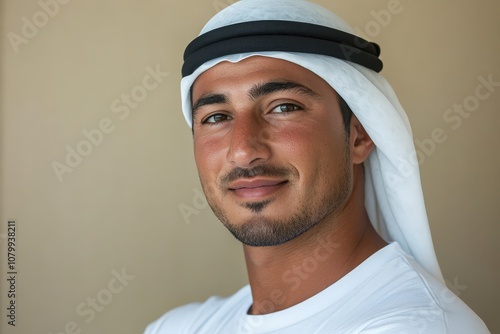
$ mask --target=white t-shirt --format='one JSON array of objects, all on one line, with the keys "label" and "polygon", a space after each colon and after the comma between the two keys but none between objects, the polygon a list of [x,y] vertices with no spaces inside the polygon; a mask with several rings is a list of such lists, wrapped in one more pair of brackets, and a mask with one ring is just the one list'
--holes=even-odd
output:
[{"label": "white t-shirt", "polygon": [[145,334],[187,333],[226,334],[273,334],[296,333],[300,334],[367,333],[426,333],[478,334],[490,333],[480,318],[447,288],[424,271],[414,259],[403,251],[395,241],[378,251],[341,279],[321,292],[296,305],[281,311],[264,315],[248,315],[247,312],[252,304],[252,300],[250,287],[246,286],[228,298],[211,297],[206,302],[190,304],[172,310],[146,328]]}]

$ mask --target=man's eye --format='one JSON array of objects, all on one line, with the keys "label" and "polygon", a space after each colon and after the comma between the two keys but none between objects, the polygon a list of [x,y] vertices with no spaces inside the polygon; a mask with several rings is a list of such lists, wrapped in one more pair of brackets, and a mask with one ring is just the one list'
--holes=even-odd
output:
[{"label": "man's eye", "polygon": [[216,123],[225,121],[229,119],[230,118],[226,115],[222,114],[215,114],[206,118],[203,122],[204,123]]},{"label": "man's eye", "polygon": [[287,104],[281,104],[276,107],[271,111],[281,113],[287,112],[291,112],[296,111],[302,109],[298,105],[290,103],[285,103]]}]

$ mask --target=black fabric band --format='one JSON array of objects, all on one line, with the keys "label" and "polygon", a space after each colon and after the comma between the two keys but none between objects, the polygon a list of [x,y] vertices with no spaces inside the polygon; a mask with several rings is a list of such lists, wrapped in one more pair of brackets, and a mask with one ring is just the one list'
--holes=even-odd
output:
[{"label": "black fabric band", "polygon": [[187,47],[184,53],[184,62],[182,70],[182,77],[190,75],[201,65],[207,61],[223,56],[248,52],[279,51],[317,54],[330,56],[355,63],[380,73],[383,66],[382,62],[378,57],[381,53],[378,45],[351,34],[324,26],[306,23],[287,21],[273,21],[254,21],[235,24],[215,29],[197,37]]}]

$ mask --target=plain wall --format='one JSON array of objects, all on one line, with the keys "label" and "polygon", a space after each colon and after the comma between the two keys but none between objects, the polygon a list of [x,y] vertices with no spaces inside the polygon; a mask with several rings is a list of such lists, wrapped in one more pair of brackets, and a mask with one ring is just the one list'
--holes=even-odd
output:
[{"label": "plain wall", "polygon": [[[172,307],[192,301],[201,301],[214,294],[229,295],[247,282],[241,246],[226,232],[203,200],[192,153],[192,137],[180,111],[179,84],[183,49],[209,18],[232,1],[73,1],[48,8],[52,16],[40,14],[43,3],[57,3],[53,0],[29,1],[1,1],[0,184],[2,278],[6,273],[6,228],[9,218],[17,221],[17,327],[6,325],[6,280],[2,279],[0,333],[60,333],[76,327],[83,333],[141,333],[146,325]],[[497,286],[500,269],[498,264],[500,208],[499,156],[500,86],[491,87],[490,96],[482,100],[474,99],[481,78],[500,82],[499,2],[488,0],[420,0],[315,1],[339,14],[359,32],[382,46],[383,74],[391,82],[409,116],[420,152],[422,181],[435,247],[445,278],[462,299],[484,319],[492,332],[500,332],[497,302],[500,296]],[[465,102],[471,111],[458,116],[447,110]],[[80,160],[67,156],[69,151],[79,149],[87,155]],[[85,144],[85,131],[95,134],[93,145]],[[163,72],[154,81],[147,78],[149,71]],[[36,31],[22,26],[35,20],[39,26]],[[26,39],[14,47],[13,34]],[[121,100],[133,93],[137,98],[127,104]],[[107,130],[100,138],[94,129]],[[439,142],[433,139],[433,133],[439,133]],[[126,274],[121,282],[114,277]],[[53,169],[57,164],[60,178]]]}]

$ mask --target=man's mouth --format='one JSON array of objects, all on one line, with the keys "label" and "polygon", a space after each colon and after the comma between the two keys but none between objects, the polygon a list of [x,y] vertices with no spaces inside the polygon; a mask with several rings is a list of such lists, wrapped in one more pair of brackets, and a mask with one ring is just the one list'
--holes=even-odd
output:
[{"label": "man's mouth", "polygon": [[229,191],[239,197],[247,199],[261,199],[270,195],[274,193],[283,187],[289,181],[280,179],[280,180],[275,179],[259,178],[251,178],[247,179],[240,179],[230,183],[228,187]]}]

